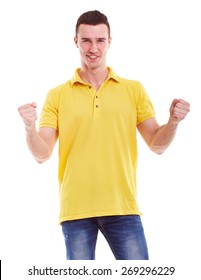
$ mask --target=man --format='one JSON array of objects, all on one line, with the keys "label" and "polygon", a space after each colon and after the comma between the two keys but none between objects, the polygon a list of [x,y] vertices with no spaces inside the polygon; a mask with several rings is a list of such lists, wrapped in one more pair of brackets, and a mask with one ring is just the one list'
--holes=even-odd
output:
[{"label": "man", "polygon": [[78,20],[76,26],[75,44],[80,51],[81,63],[81,68],[76,70],[72,79],[52,90],[48,94],[42,112],[38,131],[36,127],[36,103],[31,103],[21,106],[18,110],[25,124],[27,143],[35,159],[40,163],[49,159],[57,139],[59,139],[59,166],[60,208],[60,221],[64,235],[67,253],[67,259],[74,260],[85,260],[95,259],[95,249],[98,231],[103,233],[116,259],[121,260],[148,260],[148,251],[145,236],[136,199],[136,172],[137,158],[136,127],[147,144],[154,153],[161,154],[168,147],[175,135],[178,124],[188,114],[190,105],[182,99],[174,99],[170,107],[170,116],[167,124],[160,126],[157,122],[152,104],[142,85],[136,81],[127,80],[117,76],[110,67],[107,67],[106,60],[107,51],[111,44],[110,27],[106,16],[98,11],[90,11],[81,15]]}]

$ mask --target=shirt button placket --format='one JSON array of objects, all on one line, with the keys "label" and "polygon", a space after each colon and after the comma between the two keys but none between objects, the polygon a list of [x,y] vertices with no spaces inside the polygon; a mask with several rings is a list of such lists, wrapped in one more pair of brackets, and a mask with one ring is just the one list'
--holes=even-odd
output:
[{"label": "shirt button placket", "polygon": [[95,103],[94,101],[95,109],[94,107],[95,111],[95,115],[100,115],[100,109],[99,98],[96,92],[95,99]]},{"label": "shirt button placket", "polygon": [[97,93],[94,88],[90,85],[88,85],[88,88],[90,92],[93,96],[93,101],[94,111],[94,115],[98,116],[99,114],[100,116],[100,110],[99,97]]},{"label": "shirt button placket", "polygon": [[96,93],[95,99],[96,97],[95,102],[95,106],[97,110],[99,108],[98,101],[98,95]]}]

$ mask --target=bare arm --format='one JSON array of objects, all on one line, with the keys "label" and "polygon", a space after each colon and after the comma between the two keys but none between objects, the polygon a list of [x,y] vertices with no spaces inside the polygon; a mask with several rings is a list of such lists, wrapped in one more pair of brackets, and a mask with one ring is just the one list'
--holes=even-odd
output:
[{"label": "bare arm", "polygon": [[27,144],[33,156],[36,160],[38,163],[42,163],[50,158],[51,155],[55,144],[57,140],[58,136],[58,131],[52,128],[41,128],[37,131],[35,123],[37,118],[36,109],[35,111],[36,105],[35,103],[30,103],[22,106],[18,108],[19,113],[21,116],[25,125],[26,137]]},{"label": "bare arm", "polygon": [[161,126],[160,127],[155,118],[151,118],[143,122],[138,125],[138,129],[145,141],[152,151],[158,154],[162,154],[165,150],[170,144],[174,138],[176,133],[177,127],[180,121],[184,119],[189,111],[190,106],[189,103],[181,99],[175,99],[172,103],[170,109],[170,116],[168,121],[167,124]]}]

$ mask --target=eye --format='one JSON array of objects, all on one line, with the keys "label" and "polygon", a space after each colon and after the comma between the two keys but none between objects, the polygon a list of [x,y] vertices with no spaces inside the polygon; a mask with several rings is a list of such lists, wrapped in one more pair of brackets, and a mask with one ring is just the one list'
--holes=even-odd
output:
[{"label": "eye", "polygon": [[83,42],[89,42],[91,41],[87,38],[83,38],[82,41]]},{"label": "eye", "polygon": [[107,40],[104,38],[99,38],[97,41],[100,43],[105,42]]}]

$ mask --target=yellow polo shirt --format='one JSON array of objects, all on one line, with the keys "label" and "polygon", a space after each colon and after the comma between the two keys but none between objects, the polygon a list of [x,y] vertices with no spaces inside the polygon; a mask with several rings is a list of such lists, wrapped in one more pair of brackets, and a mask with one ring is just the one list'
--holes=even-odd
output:
[{"label": "yellow polo shirt", "polygon": [[72,79],[61,85],[49,91],[43,108],[39,125],[41,127],[50,127],[59,130],[59,164],[58,171],[60,198],[60,215],[59,222],[70,220],[92,217],[114,215],[140,214],[136,199],[136,174],[137,160],[136,125],[145,120],[154,116],[154,110],[149,98],[141,84],[136,81],[124,79],[117,76],[109,66],[109,73],[108,77],[97,92],[90,84],[83,83],[78,73],[80,69],[76,69],[75,73]]}]

